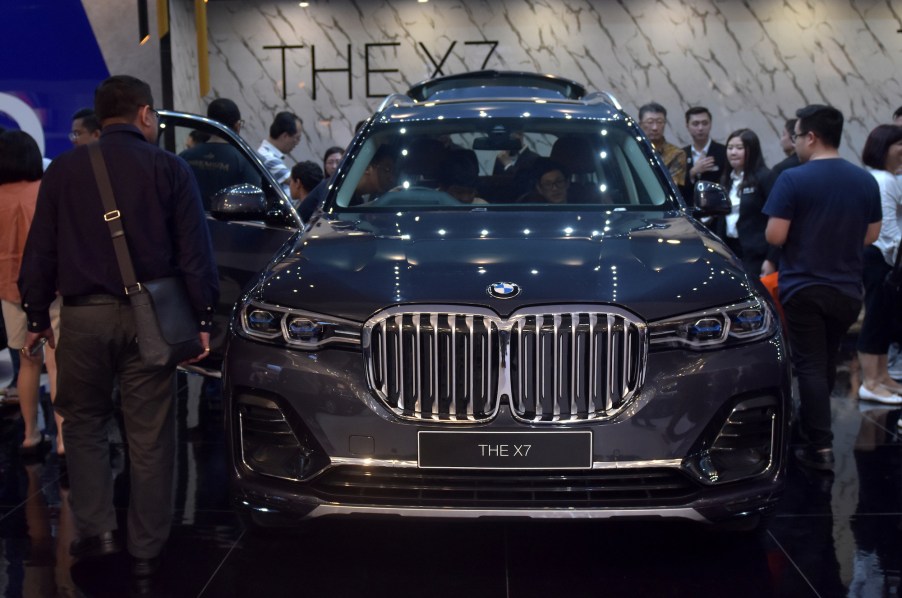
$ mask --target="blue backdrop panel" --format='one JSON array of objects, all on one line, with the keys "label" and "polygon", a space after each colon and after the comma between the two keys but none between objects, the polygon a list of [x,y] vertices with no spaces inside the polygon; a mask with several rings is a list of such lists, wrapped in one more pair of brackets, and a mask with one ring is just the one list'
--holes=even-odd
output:
[{"label": "blue backdrop panel", "polygon": [[[14,96],[32,108],[42,125],[46,144],[45,155],[52,158],[71,147],[68,137],[73,112],[83,107],[92,107],[94,90],[100,81],[110,75],[81,1],[77,0],[0,0],[0,14],[5,25],[3,34],[0,38],[0,92]],[[0,113],[0,125],[9,128],[21,128],[6,114]]]}]

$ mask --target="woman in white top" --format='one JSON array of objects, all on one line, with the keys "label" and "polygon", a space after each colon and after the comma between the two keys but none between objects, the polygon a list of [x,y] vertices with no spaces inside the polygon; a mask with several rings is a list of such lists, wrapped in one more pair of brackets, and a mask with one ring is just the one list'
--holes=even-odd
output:
[{"label": "woman in white top", "polygon": [[769,247],[764,236],[768,218],[761,212],[767,197],[765,185],[769,173],[762,156],[758,136],[749,129],[739,129],[728,136],[726,146],[727,160],[730,168],[725,169],[721,183],[728,190],[733,207],[732,213],[719,220],[713,229],[741,259],[747,271],[753,276],[761,275],[762,265],[767,256]]},{"label": "woman in white top", "polygon": [[865,293],[864,302],[864,317],[859,335],[857,348],[862,375],[859,398],[887,404],[902,404],[902,385],[890,377],[887,365],[887,353],[891,342],[900,340],[898,314],[899,308],[893,298],[884,288],[884,281],[894,262],[902,236],[902,186],[894,173],[902,164],[902,127],[891,125],[880,125],[872,131],[866,141],[862,154],[862,161],[880,185],[883,218],[879,239],[864,250],[863,280]]}]

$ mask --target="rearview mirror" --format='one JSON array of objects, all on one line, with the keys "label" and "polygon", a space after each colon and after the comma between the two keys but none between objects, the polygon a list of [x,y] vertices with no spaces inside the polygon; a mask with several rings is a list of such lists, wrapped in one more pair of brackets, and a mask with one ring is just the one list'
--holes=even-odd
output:
[{"label": "rearview mirror", "polygon": [[732,204],[724,188],[718,184],[706,181],[699,181],[694,186],[694,203],[693,214],[695,217],[704,216],[720,216],[730,214],[732,210]]},{"label": "rearview mirror", "polygon": [[219,191],[212,197],[210,211],[213,217],[219,220],[231,221],[250,220],[264,220],[267,215],[267,202],[263,191],[259,187],[246,183],[228,187]]}]

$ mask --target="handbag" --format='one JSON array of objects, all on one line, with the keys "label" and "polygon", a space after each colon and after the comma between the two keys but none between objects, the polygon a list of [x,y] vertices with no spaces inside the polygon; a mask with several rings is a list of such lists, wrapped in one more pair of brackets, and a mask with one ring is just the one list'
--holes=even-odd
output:
[{"label": "handbag", "polygon": [[105,211],[104,218],[110,229],[115,252],[126,294],[129,300],[135,321],[137,341],[142,362],[147,366],[160,368],[173,367],[186,360],[201,354],[204,350],[199,339],[199,327],[189,299],[183,279],[179,276],[162,278],[141,283],[137,280],[125,237],[120,214],[115,201],[107,169],[98,142],[88,144],[89,154]]},{"label": "handbag", "polygon": [[893,307],[897,309],[902,305],[902,259],[902,246],[896,248],[896,255],[894,264],[892,268],[886,275],[884,282],[884,288],[887,294],[891,299]]},{"label": "handbag", "polygon": [[785,320],[785,316],[782,305],[779,298],[779,291],[778,287],[779,281],[779,271],[774,272],[760,277],[761,282],[771,296],[781,320]]}]

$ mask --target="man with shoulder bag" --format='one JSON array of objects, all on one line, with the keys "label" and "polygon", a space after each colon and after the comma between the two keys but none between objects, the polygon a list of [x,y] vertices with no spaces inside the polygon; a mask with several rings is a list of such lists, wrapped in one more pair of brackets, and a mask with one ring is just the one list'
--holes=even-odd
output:
[{"label": "man with shoulder bag", "polygon": [[[153,575],[171,528],[175,437],[174,376],[178,361],[197,362],[209,352],[211,316],[218,299],[218,279],[199,191],[189,166],[180,158],[155,146],[159,125],[150,88],[145,82],[130,76],[113,76],[102,82],[95,92],[95,111],[103,126],[99,142],[75,148],[55,159],[44,175],[18,281],[29,323],[26,350],[45,338],[54,346],[47,310],[58,289],[63,298],[60,339],[57,349],[59,391],[56,407],[64,414],[71,504],[79,537],[69,549],[78,560],[120,552],[123,540],[117,530],[107,428],[113,416],[112,383],[118,377],[125,432],[128,442],[131,484],[125,544],[132,557],[132,573],[139,578]],[[193,330],[187,337],[169,338],[175,321],[175,328]],[[147,293],[149,288],[162,286],[167,294],[161,298]]]}]

